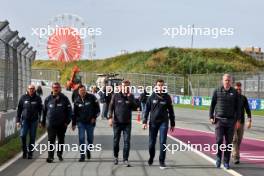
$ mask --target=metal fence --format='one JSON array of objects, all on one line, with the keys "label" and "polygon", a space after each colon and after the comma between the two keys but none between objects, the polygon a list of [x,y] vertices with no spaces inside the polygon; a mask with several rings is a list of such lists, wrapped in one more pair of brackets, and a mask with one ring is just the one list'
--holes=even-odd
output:
[{"label": "metal fence", "polygon": [[[164,79],[166,83],[171,94],[176,94],[180,95],[183,94],[184,84],[184,77],[180,75],[166,74],[157,74],[137,73],[119,73],[118,77],[121,78],[130,80],[131,84],[131,85],[138,86],[145,86],[143,87],[149,86],[153,86],[153,85],[157,79]],[[32,69],[32,79],[42,80],[59,81],[60,77],[60,73],[58,70],[38,69]],[[82,78],[82,83],[83,83],[90,86],[91,85],[96,85],[96,81],[98,77],[97,74],[99,73],[91,72],[80,72],[79,74]]]},{"label": "metal fence", "polygon": [[[220,86],[222,83],[222,79],[223,73],[211,74],[194,74],[185,76],[178,74],[158,74],[136,73],[119,73],[119,77],[130,80],[132,85],[141,86],[153,86],[153,85],[157,79],[163,79],[167,85],[169,93],[173,95],[179,95],[200,96],[211,96],[215,88]],[[233,78],[234,83],[238,81],[242,83],[242,89],[243,93],[248,97],[255,98],[264,98],[264,73],[229,73]],[[80,74],[82,77],[82,82],[88,84],[95,84],[97,77],[97,73],[81,72]]]},{"label": "metal fence", "polygon": [[59,70],[43,69],[32,69],[32,79],[47,81],[58,82],[60,81],[60,72]]},{"label": "metal fence", "polygon": [[28,46],[28,43],[25,43],[25,38],[20,38],[17,31],[12,31],[9,27],[9,23],[6,21],[0,23],[0,111],[6,111],[10,109],[15,109],[17,105],[18,99],[26,90],[26,86],[30,83],[31,77],[31,64],[34,59],[36,55],[36,51],[33,51],[33,48]]},{"label": "metal fence", "polygon": [[[130,80],[131,84],[131,85],[138,86],[145,86],[143,87],[149,86],[153,86],[156,80],[159,79],[163,79],[165,82],[168,88],[168,91],[172,94],[176,94],[180,95],[184,93],[183,91],[184,89],[184,78],[182,75],[172,74],[158,74],[138,73],[125,73],[119,72],[118,75],[119,73],[118,77]],[[82,77],[82,82],[89,85],[97,83],[96,82],[97,77],[98,79],[97,73],[83,72],[79,73]]]},{"label": "metal fence", "polygon": [[[205,96],[211,96],[215,88],[221,86],[223,73],[211,74],[194,74],[185,76],[178,74],[162,74],[132,73],[119,73],[118,77],[130,80],[132,85],[139,86],[152,86],[157,79],[164,79],[168,87],[170,94],[175,95]],[[240,81],[242,84],[242,89],[243,93],[248,97],[253,98],[264,98],[264,72],[259,73],[229,73],[233,78],[234,82]],[[59,71],[55,70],[32,69],[32,77],[35,79],[39,79],[55,81],[59,81],[60,75]],[[98,77],[97,74],[99,73],[87,72],[80,72],[80,76],[82,77],[82,83],[89,85],[95,85]]]},{"label": "metal fence", "polygon": [[[194,74],[196,75],[192,75],[188,76],[188,91],[190,95],[197,96],[211,96],[215,88],[221,85],[221,82],[223,74]],[[233,83],[238,82],[238,81],[242,83],[242,87],[243,95],[244,93],[247,97],[256,98],[264,98],[264,73],[230,73],[230,74],[233,78]]]}]

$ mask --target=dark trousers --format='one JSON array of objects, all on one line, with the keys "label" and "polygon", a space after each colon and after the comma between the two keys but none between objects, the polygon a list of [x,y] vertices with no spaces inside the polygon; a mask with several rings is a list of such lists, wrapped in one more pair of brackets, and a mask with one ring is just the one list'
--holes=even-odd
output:
[{"label": "dark trousers", "polygon": [[[86,142],[85,141],[85,132],[87,136],[87,146],[90,144],[93,144],[94,136],[94,130],[95,126],[96,125],[87,123],[79,122],[77,123],[78,127],[79,142],[80,148],[80,156],[81,158],[85,158],[85,152],[90,153],[90,151],[86,148],[89,148],[87,147],[85,147]],[[86,149],[88,150],[86,151],[85,151]]]},{"label": "dark trousers", "polygon": [[131,123],[127,124],[115,124],[114,122],[113,126],[114,136],[114,142],[113,147],[114,153],[114,157],[118,158],[119,148],[119,144],[122,131],[123,133],[124,144],[123,153],[123,159],[124,161],[128,160],[130,149],[131,130]]},{"label": "dark trousers", "polygon": [[[21,124],[20,135],[22,146],[23,153],[28,153],[31,157],[33,153],[33,146],[35,143],[36,134],[38,123],[38,121],[31,121],[23,120]],[[27,136],[29,132],[29,143],[27,146]]]},{"label": "dark trousers", "polygon": [[160,149],[159,162],[164,164],[166,156],[165,146],[167,139],[168,126],[168,122],[162,122],[160,123],[150,123],[149,126],[149,154],[151,159],[153,159],[155,156],[155,148],[158,131],[160,134],[160,140],[159,138],[160,145]]},{"label": "dark trousers", "polygon": [[216,156],[217,156],[217,160],[220,160],[221,162],[222,158],[223,148],[219,146],[223,144],[223,140],[225,139],[225,144],[224,159],[224,163],[229,163],[231,154],[231,151],[233,151],[228,148],[228,145],[232,144],[232,142],[234,134],[234,122],[231,120],[224,121],[222,120],[217,119],[215,129],[216,141],[218,149]]},{"label": "dark trousers", "polygon": [[[58,140],[58,142],[59,148],[58,146],[57,156],[62,156],[63,152],[63,145],[59,145],[61,144],[64,144],[65,135],[67,127],[64,125],[60,125],[62,126],[50,126],[47,128],[48,136],[48,140],[50,144],[55,146],[56,136]],[[54,158],[54,150],[56,149],[48,151],[48,158]]]}]

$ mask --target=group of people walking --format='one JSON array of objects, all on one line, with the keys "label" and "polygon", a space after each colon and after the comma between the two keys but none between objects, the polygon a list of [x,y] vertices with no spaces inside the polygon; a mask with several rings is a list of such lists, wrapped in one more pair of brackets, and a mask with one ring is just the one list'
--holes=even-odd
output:
[{"label": "group of people walking", "polygon": [[[132,110],[137,108],[138,104],[136,103],[134,95],[129,90],[130,84],[130,80],[124,80],[119,87],[120,93],[111,94],[111,97],[103,97],[104,101],[100,101],[100,96],[95,95],[97,89],[93,89],[91,93],[86,91],[86,87],[81,84],[72,99],[73,106],[66,95],[61,92],[61,85],[57,82],[53,83],[51,94],[46,97],[43,104],[40,95],[36,94],[35,85],[28,85],[26,94],[21,97],[17,109],[17,127],[20,127],[20,135],[22,144],[23,158],[33,159],[33,147],[35,142],[37,127],[46,128],[48,135],[48,142],[54,145],[57,137],[58,145],[57,156],[60,161],[63,161],[63,147],[59,144],[64,144],[66,130],[70,123],[72,130],[78,129],[79,145],[84,147],[84,144],[93,144],[94,138],[94,130],[96,126],[96,121],[100,113],[103,118],[107,118],[109,126],[113,128],[113,161],[116,166],[119,162],[119,144],[122,133],[124,141],[123,156],[123,165],[130,167],[129,158],[132,123]],[[234,148],[233,155],[235,163],[239,164],[239,149],[243,135],[244,123],[245,123],[244,108],[248,115],[248,128],[251,128],[251,115],[248,103],[246,97],[241,94],[241,83],[236,83],[235,89],[231,85],[231,76],[226,73],[223,77],[223,86],[214,90],[210,112],[210,119],[211,123],[215,124],[216,140],[217,145],[221,145],[224,137],[227,144],[234,143]],[[160,147],[159,164],[161,169],[166,168],[165,157],[166,159],[166,152],[165,148],[167,141],[167,136],[168,130],[173,131],[175,126],[175,116],[172,99],[168,93],[164,93],[165,80],[160,79],[155,82],[156,91],[148,96],[146,92],[142,93],[139,99],[141,103],[141,107],[143,119],[142,126],[144,130],[149,128],[149,155],[148,164],[152,165],[154,160],[156,140],[159,132],[160,137],[159,139]],[[229,163],[231,152],[225,150],[224,159],[224,167],[229,168]],[[84,162],[86,157],[91,159],[91,152],[87,149],[86,154],[81,152],[79,162]],[[216,162],[216,166],[220,167],[222,159],[222,151],[218,149]],[[51,164],[54,160],[54,150],[48,152],[47,162]],[[107,113],[100,111],[100,103],[106,103]],[[27,134],[30,139],[27,144]],[[84,137],[87,136],[87,141]]]}]

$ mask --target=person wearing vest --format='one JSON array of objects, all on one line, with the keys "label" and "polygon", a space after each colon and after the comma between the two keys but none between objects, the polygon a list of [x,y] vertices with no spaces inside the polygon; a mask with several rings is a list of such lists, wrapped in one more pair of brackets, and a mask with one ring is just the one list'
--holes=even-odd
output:
[{"label": "person wearing vest", "polygon": [[[238,107],[239,101],[239,97],[237,92],[232,86],[232,77],[228,74],[224,74],[222,80],[223,85],[215,90],[213,93],[210,109],[209,115],[209,119],[212,124],[215,124],[215,131],[217,148],[216,161],[216,168],[220,168],[222,160],[222,155],[224,151],[224,156],[223,163],[225,168],[229,170],[230,166],[229,164],[232,148],[232,143],[234,132],[235,127],[235,123],[240,116],[240,110]],[[224,147],[222,146],[224,137],[226,142]]]}]

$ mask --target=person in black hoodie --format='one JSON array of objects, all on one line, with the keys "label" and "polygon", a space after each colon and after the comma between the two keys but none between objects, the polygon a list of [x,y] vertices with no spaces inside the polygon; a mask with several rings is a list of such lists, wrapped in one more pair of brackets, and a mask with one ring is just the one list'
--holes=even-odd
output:
[{"label": "person in black hoodie", "polygon": [[143,125],[143,129],[147,128],[148,117],[150,113],[149,128],[149,153],[150,157],[147,164],[151,165],[153,164],[153,160],[155,156],[155,147],[158,131],[160,134],[160,151],[159,162],[161,170],[166,168],[165,161],[166,154],[165,147],[167,139],[168,125],[170,119],[170,126],[171,126],[170,130],[172,131],[174,130],[175,122],[175,116],[173,108],[172,101],[170,96],[166,91],[165,87],[164,86],[164,80],[160,79],[156,81],[155,91],[152,94],[148,99],[146,104],[146,108],[144,116]]},{"label": "person in black hoodie", "polygon": [[109,124],[112,128],[113,126],[114,136],[113,146],[114,154],[114,164],[117,165],[118,163],[119,144],[122,131],[123,133],[124,142],[123,155],[123,162],[124,166],[129,167],[130,165],[128,161],[129,154],[130,148],[131,128],[132,118],[132,109],[136,107],[137,107],[137,105],[135,101],[134,95],[130,93],[130,82],[127,80],[123,80],[119,90],[120,92],[113,95],[109,106],[109,113],[108,118]]},{"label": "person in black hoodie", "polygon": [[[61,92],[61,88],[60,83],[56,82],[52,84],[52,93],[46,98],[44,102],[43,115],[42,122],[41,122],[43,127],[47,126],[48,138],[49,145],[51,145],[55,146],[55,140],[57,135],[59,148],[58,147],[57,155],[60,161],[63,161],[62,155],[63,153],[62,149],[63,147],[65,135],[67,128],[68,124],[71,122],[72,114],[72,108],[69,99],[62,93]],[[48,153],[48,157],[46,161],[49,163],[53,162],[54,158],[54,150],[49,150]]]},{"label": "person in black hoodie", "polygon": [[[33,147],[35,144],[36,132],[38,124],[40,121],[41,114],[42,108],[42,101],[40,97],[41,96],[36,95],[35,86],[33,85],[29,85],[26,94],[22,95],[19,101],[17,111],[16,124],[17,128],[21,127],[20,131],[21,143],[22,141],[23,158],[26,159],[24,158],[32,159],[33,153]],[[29,144],[27,147],[27,135],[29,131],[30,141],[29,139]]]},{"label": "person in black hoodie", "polygon": [[[100,112],[100,109],[98,101],[96,97],[92,94],[86,92],[86,90],[85,86],[81,85],[80,84],[79,90],[79,94],[77,98],[75,99],[74,103],[74,107],[72,123],[72,130],[74,131],[76,127],[76,123],[78,127],[79,141],[79,143],[81,147],[81,153],[80,157],[79,162],[84,162],[85,160],[85,150],[84,146],[85,142],[85,132],[86,130],[87,140],[87,146],[93,144],[94,135],[94,131],[96,120]],[[89,150],[87,150],[87,158],[90,159],[91,155]]]}]

